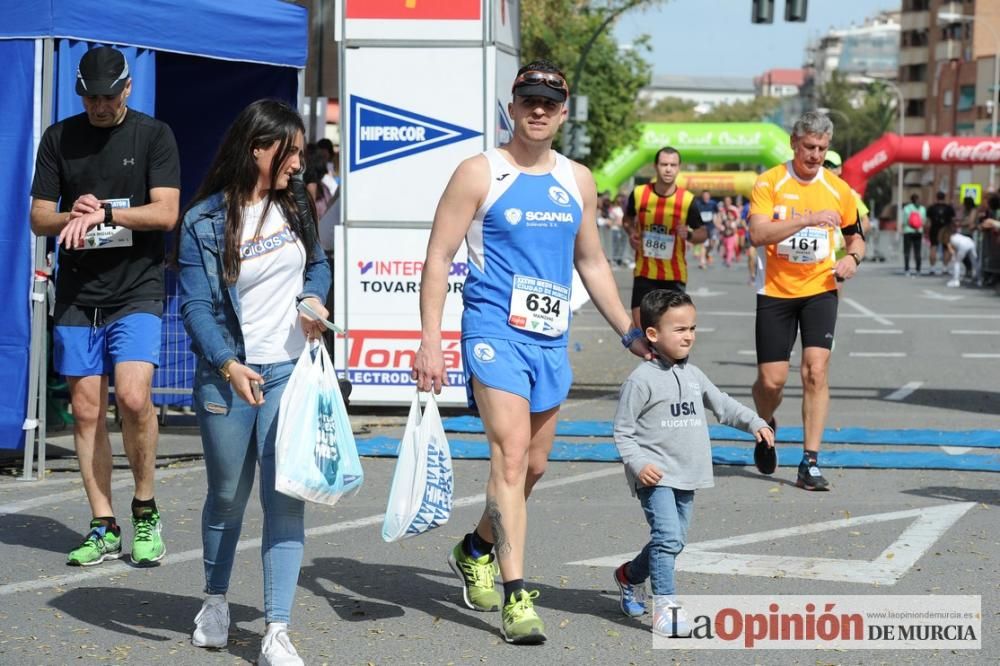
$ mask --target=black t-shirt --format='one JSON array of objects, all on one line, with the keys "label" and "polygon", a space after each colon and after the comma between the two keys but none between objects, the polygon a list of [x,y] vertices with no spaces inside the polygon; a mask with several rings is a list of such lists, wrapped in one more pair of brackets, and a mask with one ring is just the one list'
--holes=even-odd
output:
[{"label": "black t-shirt", "polygon": [[[149,204],[149,190],[158,187],[181,188],[178,150],[173,133],[166,124],[130,108],[122,123],[112,128],[93,127],[84,113],[71,117],[46,129],[39,147],[31,193],[35,199],[59,202],[59,211],[68,212],[77,198],[88,193],[117,207],[137,207]],[[105,307],[119,306],[140,301],[163,300],[164,233],[160,231],[133,231],[131,247],[67,250],[60,246],[56,282],[56,299],[58,303]]]},{"label": "black t-shirt", "polygon": [[927,216],[931,223],[930,234],[932,241],[936,243],[938,235],[940,230],[951,223],[955,218],[955,210],[951,205],[943,203],[935,203],[927,208]]},{"label": "black t-shirt", "polygon": [[[688,208],[686,219],[686,224],[691,231],[697,230],[703,226],[703,221],[696,204],[698,200],[694,198]],[[634,219],[637,214],[637,210],[635,198],[635,190],[633,189],[628,198],[626,208],[626,215]],[[675,195],[679,192],[675,189]]]}]

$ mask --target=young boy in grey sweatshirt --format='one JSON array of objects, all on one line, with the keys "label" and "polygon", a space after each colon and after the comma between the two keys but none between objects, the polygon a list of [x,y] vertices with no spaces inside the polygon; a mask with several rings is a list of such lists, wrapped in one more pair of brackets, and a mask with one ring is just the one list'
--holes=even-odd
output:
[{"label": "young boy in grey sweatshirt", "polygon": [[654,290],[641,299],[640,322],[656,356],[638,366],[624,383],[614,422],[614,440],[623,462],[630,489],[638,497],[650,528],[650,540],[635,559],[616,568],[614,577],[620,591],[620,610],[635,618],[645,613],[644,582],[650,578],[653,597],[653,632],[667,636],[690,636],[691,630],[682,609],[675,601],[674,560],[684,547],[696,489],[714,486],[706,407],[714,413],[719,422],[754,434],[757,440],[773,450],[774,432],[760,416],[718,389],[703,372],[687,361],[695,340],[696,311],[690,296],[680,291]]}]

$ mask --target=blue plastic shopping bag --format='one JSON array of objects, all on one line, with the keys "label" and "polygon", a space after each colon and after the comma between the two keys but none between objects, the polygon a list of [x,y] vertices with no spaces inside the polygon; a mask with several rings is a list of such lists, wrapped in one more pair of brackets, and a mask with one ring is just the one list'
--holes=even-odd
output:
[{"label": "blue plastic shopping bag", "polygon": [[389,543],[418,535],[447,523],[452,509],[454,478],[450,450],[433,394],[429,393],[426,407],[421,415],[419,394],[414,396],[403,437],[400,443],[397,461],[382,530],[382,538]]},{"label": "blue plastic shopping bag", "polygon": [[363,472],[347,411],[330,357],[324,345],[317,343],[307,346],[296,364],[280,402],[276,448],[276,490],[288,496],[303,500],[330,505],[335,504],[343,494],[358,489],[363,482]]}]

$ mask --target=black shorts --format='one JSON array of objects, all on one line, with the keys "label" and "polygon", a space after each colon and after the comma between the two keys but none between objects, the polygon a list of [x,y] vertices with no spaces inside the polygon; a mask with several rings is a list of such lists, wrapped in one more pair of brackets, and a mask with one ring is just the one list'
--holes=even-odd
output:
[{"label": "black shorts", "polygon": [[832,349],[838,308],[838,292],[834,290],[803,298],[778,298],[757,294],[755,335],[757,363],[788,362],[799,331],[802,335],[802,347],[816,347]]},{"label": "black shorts", "polygon": [[684,282],[665,280],[655,280],[639,276],[634,276],[631,304],[632,309],[640,307],[641,300],[649,292],[659,289],[673,290],[684,292],[686,286]]}]

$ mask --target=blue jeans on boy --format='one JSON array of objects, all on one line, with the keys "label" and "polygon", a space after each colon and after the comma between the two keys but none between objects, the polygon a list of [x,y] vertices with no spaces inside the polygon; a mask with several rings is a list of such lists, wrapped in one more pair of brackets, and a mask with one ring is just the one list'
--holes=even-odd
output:
[{"label": "blue jeans on boy", "polygon": [[676,489],[664,486],[638,487],[637,493],[650,528],[650,541],[627,567],[629,583],[640,584],[649,577],[653,595],[664,595],[673,597],[675,593],[675,558],[684,548],[693,505],[694,491]]},{"label": "blue jeans on boy", "polygon": [[288,623],[301,564],[304,542],[304,503],[275,491],[275,444],[280,400],[296,361],[273,364],[246,364],[265,379],[262,389],[265,403],[258,408],[250,405],[234,393],[228,383],[204,364],[200,364],[194,390],[194,399],[203,441],[208,485],[208,491],[202,514],[202,532],[207,594],[224,594],[228,589],[245,508],[253,485],[256,465],[260,466],[260,500],[264,516],[261,552],[263,571],[265,621]]}]

